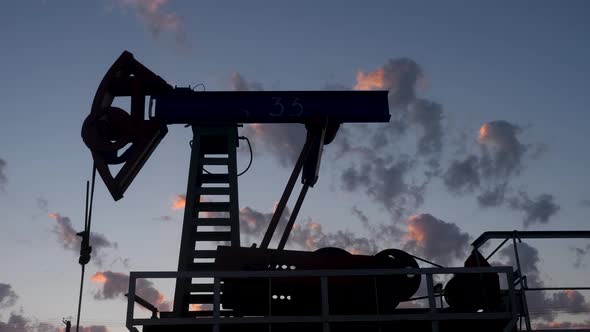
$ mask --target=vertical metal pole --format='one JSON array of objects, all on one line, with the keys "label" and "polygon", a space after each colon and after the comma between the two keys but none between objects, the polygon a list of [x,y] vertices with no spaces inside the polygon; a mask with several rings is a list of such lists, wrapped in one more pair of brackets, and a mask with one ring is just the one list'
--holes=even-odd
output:
[{"label": "vertical metal pole", "polygon": [[227,129],[228,148],[228,176],[230,195],[229,194],[230,212],[231,246],[236,247],[240,247],[239,203],[238,192],[237,153],[236,148],[238,140],[237,133],[237,127]]},{"label": "vertical metal pole", "polygon": [[525,323],[527,331],[531,331],[532,327],[531,326],[528,308],[528,305],[526,297],[526,289],[527,287],[526,278],[523,274],[520,263],[517,246],[517,242],[516,240],[517,236],[517,232],[515,230],[512,237],[515,257],[517,264],[517,268],[520,275],[521,291],[522,304],[525,312]]},{"label": "vertical metal pole", "polygon": [[526,295],[526,291],[528,288],[528,284],[526,276],[524,277],[523,278],[524,286],[522,291],[523,303],[524,310],[526,314],[525,317],[525,323],[527,330],[528,331],[532,331],[532,330],[529,313],[528,305]]},{"label": "vertical metal pole", "polygon": [[518,313],[516,309],[516,301],[514,291],[515,293],[514,282],[514,273],[511,271],[506,274],[509,290],[509,295],[511,311],[511,317],[512,317],[510,321],[504,329],[504,332],[508,332],[512,331],[514,326],[517,322],[518,318]]},{"label": "vertical metal pole", "polygon": [[[272,277],[269,276],[268,279],[268,317],[270,318],[272,315],[272,307],[271,309],[272,301],[272,284],[271,286],[272,281]],[[272,330],[272,325],[269,321],[268,326],[268,331],[271,332]]]},{"label": "vertical metal pole", "polygon": [[218,332],[219,330],[220,308],[220,291],[221,293],[220,284],[220,280],[218,277],[214,277],[213,298],[214,296],[213,309],[213,315],[215,323],[214,322],[213,328],[213,332]]},{"label": "vertical metal pole", "polygon": [[85,270],[85,266],[83,263],[81,266],[81,273],[80,290],[79,295],[78,310],[77,315],[76,332],[80,331],[79,330],[80,320],[81,307],[82,297],[84,278]]},{"label": "vertical metal pole", "polygon": [[322,300],[321,304],[323,328],[323,332],[329,332],[330,330],[330,326],[328,322],[329,310],[328,287],[327,277],[325,276],[321,276],[320,278],[321,294],[321,300]]},{"label": "vertical metal pole", "polygon": [[[436,314],[437,310],[436,309],[436,302],[434,296],[433,278],[432,274],[428,273],[430,274],[426,274],[427,286],[428,296],[430,309],[430,313],[432,314]],[[432,331],[434,332],[438,332],[438,320],[432,320]]]},{"label": "vertical metal pole", "polygon": [[136,277],[134,273],[135,272],[131,272],[129,278],[129,286],[127,300],[128,301],[127,308],[126,326],[131,332],[133,329],[133,323],[134,309],[135,299]]}]

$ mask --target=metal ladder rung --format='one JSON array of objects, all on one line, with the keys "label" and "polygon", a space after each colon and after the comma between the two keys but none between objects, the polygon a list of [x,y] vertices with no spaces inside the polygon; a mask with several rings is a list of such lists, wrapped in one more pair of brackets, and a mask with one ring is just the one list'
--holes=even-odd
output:
[{"label": "metal ladder rung", "polygon": [[228,165],[229,163],[229,159],[227,158],[210,158],[204,157],[206,158],[201,158],[201,163],[204,165]]},{"label": "metal ladder rung", "polygon": [[215,258],[216,256],[217,251],[215,250],[195,250],[193,256],[195,258]]},{"label": "metal ladder rung", "polygon": [[213,294],[190,294],[189,297],[189,303],[192,304],[209,304],[213,303]]},{"label": "metal ladder rung", "polygon": [[195,271],[212,270],[214,269],[215,263],[205,262],[196,262],[198,263],[193,262],[188,265],[190,271]]},{"label": "metal ladder rung", "polygon": [[207,292],[212,293],[213,291],[214,285],[211,283],[207,284],[191,284],[190,287],[190,292]]},{"label": "metal ladder rung", "polygon": [[203,174],[202,173],[201,178],[202,183],[229,183],[229,175],[227,174]]},{"label": "metal ladder rung", "polygon": [[231,226],[231,222],[230,218],[198,218],[196,222],[196,226]]},{"label": "metal ladder rung", "polygon": [[204,211],[209,212],[229,212],[230,208],[230,203],[228,202],[201,202],[196,205],[196,210],[200,212]]},{"label": "metal ladder rung", "polygon": [[224,232],[215,231],[212,231],[208,232],[196,232],[194,233],[194,237],[195,241],[231,241],[231,232],[226,231]]},{"label": "metal ladder rung", "polygon": [[202,195],[230,195],[230,188],[228,187],[201,187],[198,192]]}]

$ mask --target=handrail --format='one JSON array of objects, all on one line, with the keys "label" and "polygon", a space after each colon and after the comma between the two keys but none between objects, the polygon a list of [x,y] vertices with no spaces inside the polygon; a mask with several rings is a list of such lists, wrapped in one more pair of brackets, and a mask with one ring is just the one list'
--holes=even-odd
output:
[{"label": "handrail", "polygon": [[[518,315],[516,308],[516,299],[514,287],[514,276],[512,267],[506,266],[498,267],[481,267],[467,268],[463,267],[443,268],[368,269],[358,270],[284,270],[250,271],[143,271],[130,273],[129,296],[129,303],[127,321],[127,326],[131,331],[138,325],[151,325],[204,324],[213,325],[216,330],[220,324],[253,324],[260,323],[264,324],[298,322],[309,322],[322,323],[363,321],[364,322],[400,321],[409,320],[432,321],[433,326],[438,326],[438,321],[453,320],[506,319],[510,321],[507,325],[514,324]],[[286,277],[316,277],[320,278],[322,302],[322,311],[316,316],[274,316],[270,314],[263,316],[241,317],[224,317],[220,315],[220,278],[256,278],[271,279]],[[329,277],[360,276],[407,275],[405,274],[425,275],[430,309],[427,313],[395,314],[331,315],[328,309],[328,302],[327,281]],[[157,279],[162,278],[213,278],[215,287],[213,309],[212,315],[208,317],[169,317],[157,319],[133,319],[133,304],[135,300],[135,286],[136,280],[141,278]],[[474,274],[481,273],[498,273],[506,275],[508,282],[509,308],[503,312],[457,313],[438,312],[438,307],[434,304],[435,296],[433,286],[433,274],[456,274],[458,273]]]}]

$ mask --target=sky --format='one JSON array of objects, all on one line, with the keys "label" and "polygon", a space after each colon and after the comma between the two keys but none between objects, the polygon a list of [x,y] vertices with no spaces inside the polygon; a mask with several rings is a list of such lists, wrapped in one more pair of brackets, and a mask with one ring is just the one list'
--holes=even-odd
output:
[{"label": "sky", "polygon": [[[590,198],[588,139],[590,52],[587,36],[590,7],[586,1],[501,1],[475,4],[471,1],[415,1],[408,3],[389,1],[257,1],[103,0],[87,1],[43,0],[6,0],[0,4],[0,202],[0,331],[56,331],[63,317],[75,317],[80,271],[77,262],[79,243],[74,233],[83,229],[85,181],[91,176],[92,159],[79,134],[101,78],[124,49],[173,86],[204,85],[206,90],[389,90],[390,124],[344,125],[333,143],[326,147],[318,184],[308,193],[287,248],[306,250],[335,245],[355,253],[372,254],[387,248],[399,248],[446,266],[461,266],[470,251],[469,243],[486,230],[589,230]],[[181,195],[185,194],[190,150],[191,129],[175,124],[120,201],[114,203],[102,182],[97,180],[93,217],[93,259],[87,268],[81,324],[89,331],[123,331],[126,302],[122,300],[129,271],[171,271],[176,269],[182,220]],[[252,168],[239,179],[240,211],[243,244],[259,243],[306,133],[301,125],[248,125],[239,132],[251,139],[254,151]],[[527,241],[519,249],[532,283],[538,286],[587,286],[590,241]],[[588,326],[590,293],[567,291],[533,295],[538,326]],[[171,285],[146,280],[141,289],[164,309],[171,301]],[[511,264],[510,248],[494,256],[494,263]],[[238,167],[242,171],[247,166],[250,154],[241,146]],[[562,310],[547,314],[547,306]],[[124,108],[126,100],[116,100]]]}]

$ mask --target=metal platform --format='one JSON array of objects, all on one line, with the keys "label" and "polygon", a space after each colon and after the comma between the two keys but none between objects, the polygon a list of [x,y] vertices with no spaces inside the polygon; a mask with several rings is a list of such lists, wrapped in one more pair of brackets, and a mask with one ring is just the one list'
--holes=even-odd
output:
[{"label": "metal platform", "polygon": [[[415,331],[516,331],[516,322],[522,310],[518,304],[517,293],[514,287],[514,275],[511,267],[497,267],[459,268],[379,269],[351,270],[321,270],[237,271],[144,272],[131,272],[126,326],[131,331],[138,331],[137,327],[142,326],[144,332],[175,331],[299,331],[377,331],[393,330],[402,331],[410,330]],[[329,289],[330,278],[345,277],[364,277],[375,278],[389,275],[424,275],[426,281],[428,302],[425,307],[401,308],[383,314],[376,305],[374,312],[363,314],[333,314]],[[212,310],[190,317],[168,317],[163,311],[158,317],[146,319],[135,318],[135,304],[136,300],[135,287],[137,280],[144,278],[155,279],[162,278],[173,279],[212,278],[214,281]],[[503,290],[503,301],[500,309],[489,312],[459,312],[443,305],[442,301],[437,300],[443,295],[435,291],[433,276],[455,274],[481,274],[484,273],[497,273],[506,277],[508,288]],[[235,316],[221,308],[222,286],[224,278],[264,279],[268,282],[269,307],[268,314],[253,316]],[[279,294],[273,294],[273,282],[281,278],[316,278],[321,286],[317,297],[320,310],[312,314],[281,316],[273,315],[273,307],[281,301],[288,301]],[[376,303],[380,294],[373,294]]]}]

